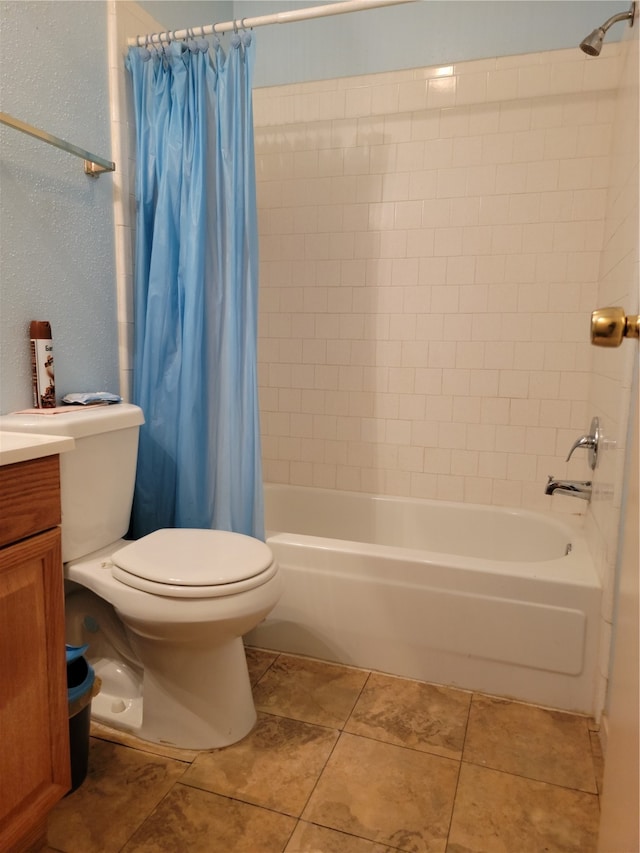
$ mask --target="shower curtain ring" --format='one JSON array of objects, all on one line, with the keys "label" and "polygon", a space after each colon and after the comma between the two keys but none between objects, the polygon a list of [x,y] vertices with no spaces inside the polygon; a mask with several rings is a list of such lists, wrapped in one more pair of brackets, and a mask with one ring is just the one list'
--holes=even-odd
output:
[{"label": "shower curtain ring", "polygon": [[245,19],[244,16],[241,20],[242,31],[242,35],[240,37],[241,43],[246,47],[250,45],[252,40],[252,36],[250,31],[248,31],[244,23]]},{"label": "shower curtain ring", "polygon": [[[151,36],[151,44],[158,58],[162,58],[163,64],[166,63],[166,55],[164,47],[160,38],[160,33],[153,33]],[[157,42],[153,40],[157,37]]]},{"label": "shower curtain ring", "polygon": [[[201,25],[195,29],[200,29],[200,35],[196,42],[201,52],[206,53],[209,48],[209,42],[205,37],[204,26]],[[214,32],[214,40],[215,38],[215,30]]]},{"label": "shower curtain ring", "polygon": [[151,58],[151,54],[148,47],[149,35],[145,33],[144,40],[144,44],[139,44],[138,48],[138,52],[143,62],[148,62]]}]

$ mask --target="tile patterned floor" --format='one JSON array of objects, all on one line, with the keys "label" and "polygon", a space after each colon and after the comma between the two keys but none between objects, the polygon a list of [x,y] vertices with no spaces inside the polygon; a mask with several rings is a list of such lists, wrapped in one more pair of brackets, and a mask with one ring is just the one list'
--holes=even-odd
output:
[{"label": "tile patterned floor", "polygon": [[355,853],[589,853],[596,850],[602,761],[594,724],[584,717],[291,655],[247,649],[259,723],[244,740],[226,749],[201,752],[156,747],[93,725],[89,773],[83,785],[56,807],[49,819],[48,853]]}]

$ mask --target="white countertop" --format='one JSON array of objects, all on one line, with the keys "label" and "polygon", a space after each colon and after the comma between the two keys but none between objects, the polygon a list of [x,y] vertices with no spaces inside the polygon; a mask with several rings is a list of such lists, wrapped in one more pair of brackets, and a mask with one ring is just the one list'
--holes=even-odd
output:
[{"label": "white countertop", "polygon": [[24,433],[0,430],[0,466],[12,464],[61,453],[74,449],[75,443],[73,438],[68,437],[30,433]]}]

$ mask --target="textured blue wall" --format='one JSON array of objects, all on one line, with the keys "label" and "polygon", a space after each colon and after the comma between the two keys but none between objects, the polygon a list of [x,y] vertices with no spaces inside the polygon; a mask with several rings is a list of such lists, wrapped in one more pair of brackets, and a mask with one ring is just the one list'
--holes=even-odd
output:
[{"label": "textured blue wall", "polygon": [[[583,37],[613,14],[628,10],[629,2],[610,0],[418,0],[414,3],[280,26],[273,25],[255,30],[259,48],[256,64],[255,85],[261,86],[378,72],[577,46]],[[286,2],[282,0],[235,0],[231,16],[228,4],[201,0],[146,0],[141,5],[171,29],[306,7],[325,4],[312,0],[305,2]],[[607,40],[619,40],[626,24],[618,24],[608,33]]]},{"label": "textured blue wall", "polygon": [[[0,414],[32,405],[28,329],[30,319],[50,320],[53,332],[57,392],[107,389],[118,391],[118,379],[112,191],[112,179],[108,174],[94,180],[83,173],[83,161],[7,127],[0,126]],[[3,111],[111,160],[105,2],[2,2],[1,3],[2,44],[0,59]]]}]

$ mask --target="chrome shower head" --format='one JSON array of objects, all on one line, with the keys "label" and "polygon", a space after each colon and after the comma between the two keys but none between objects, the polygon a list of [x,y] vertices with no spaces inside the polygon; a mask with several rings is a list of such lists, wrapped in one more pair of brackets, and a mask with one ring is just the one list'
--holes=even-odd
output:
[{"label": "chrome shower head", "polygon": [[635,0],[633,1],[630,8],[627,12],[617,14],[611,17],[602,25],[591,32],[580,44],[580,49],[587,54],[591,56],[599,56],[601,51],[605,35],[609,28],[614,24],[618,22],[628,20],[630,26],[633,26],[636,5]]},{"label": "chrome shower head", "polygon": [[601,51],[605,34],[605,30],[601,27],[592,31],[580,44],[580,49],[585,53],[591,56],[599,56]]}]

